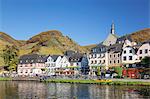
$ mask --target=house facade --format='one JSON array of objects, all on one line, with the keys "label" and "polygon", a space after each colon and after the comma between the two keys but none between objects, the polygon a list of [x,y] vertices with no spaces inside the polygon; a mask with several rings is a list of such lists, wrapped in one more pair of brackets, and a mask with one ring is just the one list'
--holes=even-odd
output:
[{"label": "house facade", "polygon": [[55,69],[56,71],[55,70],[56,75],[68,75],[72,74],[72,72],[68,70],[68,68],[70,65],[70,63],[68,57],[64,55],[64,57],[63,55],[60,61],[59,60],[59,65],[55,67],[57,68]]},{"label": "house facade", "polygon": [[122,57],[121,59],[122,49],[123,43],[119,43],[121,44],[115,44],[111,46],[110,45],[107,51],[108,51],[108,67],[113,67],[122,66],[122,59],[121,61]]},{"label": "house facade", "polygon": [[30,54],[28,55],[24,55],[20,57],[18,66],[17,67],[17,71],[18,75],[25,76],[32,76],[41,75],[45,74],[45,69],[44,71],[45,67],[46,56],[42,55],[34,54]]},{"label": "house facade", "polygon": [[138,62],[137,58],[136,49],[135,49],[131,46],[127,46],[123,48],[122,55],[122,63],[123,63],[125,67],[136,67],[136,64],[134,63]]},{"label": "house facade", "polygon": [[45,65],[46,65],[47,73],[48,76],[55,75],[55,73],[56,69],[60,67],[60,62],[62,58],[62,56],[58,55],[49,55],[46,60]]},{"label": "house facade", "polygon": [[108,57],[107,48],[105,45],[100,44],[98,45],[94,48],[92,49],[90,54],[89,55],[89,61],[90,71],[90,75],[94,75],[92,76],[98,75],[96,74],[97,70],[97,69],[106,68],[107,65],[108,67],[108,59],[107,55]]},{"label": "house facade", "polygon": [[149,56],[150,58],[150,41],[146,41],[148,42],[144,42],[139,48],[137,52],[138,60],[142,60],[144,57]]},{"label": "house facade", "polygon": [[69,68],[71,69],[69,70],[74,70],[74,74],[87,74],[89,68],[88,64],[88,60],[87,55],[76,52],[76,53],[73,54],[69,56],[68,57],[70,64]]}]

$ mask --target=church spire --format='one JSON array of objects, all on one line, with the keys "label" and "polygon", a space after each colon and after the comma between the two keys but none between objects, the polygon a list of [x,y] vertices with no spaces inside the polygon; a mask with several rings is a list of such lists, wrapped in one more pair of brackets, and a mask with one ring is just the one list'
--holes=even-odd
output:
[{"label": "church spire", "polygon": [[112,22],[111,29],[111,34],[115,34],[115,27],[114,22]]}]

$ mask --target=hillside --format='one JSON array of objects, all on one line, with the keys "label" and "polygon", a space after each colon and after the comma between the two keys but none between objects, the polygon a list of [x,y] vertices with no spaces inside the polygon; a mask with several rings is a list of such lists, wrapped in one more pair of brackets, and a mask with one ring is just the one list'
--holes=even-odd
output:
[{"label": "hillside", "polygon": [[92,49],[90,48],[96,47],[96,44],[90,44],[92,45],[82,46],[85,48],[89,51]]},{"label": "hillside", "polygon": [[129,35],[133,41],[138,42],[143,42],[149,40],[150,40],[150,28],[147,28],[142,30],[129,34]]},{"label": "hillside", "polygon": [[[2,54],[2,51],[5,47],[5,45],[14,45],[18,47],[19,51],[19,55],[22,55],[30,53],[36,53],[48,55],[49,54],[62,54],[67,50],[77,50],[77,51],[85,53],[85,52],[89,52],[91,49],[92,48],[96,46],[96,44],[84,46],[81,46],[79,45],[70,38],[68,36],[64,36],[60,31],[54,30],[49,30],[51,31],[46,31],[38,34],[32,37],[28,40],[27,41],[23,40],[16,40],[10,36],[3,32],[0,32],[0,54]],[[132,40],[137,42],[141,42],[145,41],[150,40],[150,28],[147,28],[127,35],[132,39]],[[4,65],[3,59],[0,56],[0,66]]]},{"label": "hillside", "polygon": [[79,45],[70,38],[68,36],[64,36],[60,31],[55,30],[51,30],[49,31],[43,32],[30,38],[31,39],[27,40],[25,45],[20,47],[20,53],[21,55],[25,53],[24,52],[28,53],[32,53],[47,54],[62,54],[67,50],[76,50],[81,52],[85,52],[89,51],[85,48]]},{"label": "hillside", "polygon": [[[21,44],[21,43],[10,36],[3,32],[0,32],[0,38],[1,44],[2,44],[6,45],[4,44],[9,44],[17,46],[20,46]],[[3,42],[4,43],[2,43],[2,42]]]}]

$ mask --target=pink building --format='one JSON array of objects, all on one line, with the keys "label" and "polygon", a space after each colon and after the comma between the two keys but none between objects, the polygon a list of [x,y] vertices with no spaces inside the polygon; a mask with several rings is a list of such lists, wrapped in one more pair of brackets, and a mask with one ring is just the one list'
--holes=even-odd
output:
[{"label": "pink building", "polygon": [[18,75],[27,76],[32,76],[41,75],[45,73],[45,66],[46,56],[35,54],[27,54],[29,55],[24,55],[20,57],[19,62],[17,69],[17,71]]}]

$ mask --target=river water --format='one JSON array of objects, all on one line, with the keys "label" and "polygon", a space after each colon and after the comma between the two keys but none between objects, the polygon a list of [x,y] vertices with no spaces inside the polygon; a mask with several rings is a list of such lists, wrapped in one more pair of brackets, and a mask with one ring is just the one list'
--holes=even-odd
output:
[{"label": "river water", "polygon": [[150,86],[123,86],[105,85],[87,84],[78,84],[60,83],[46,83],[42,82],[26,81],[0,81],[0,99],[150,99]]}]

